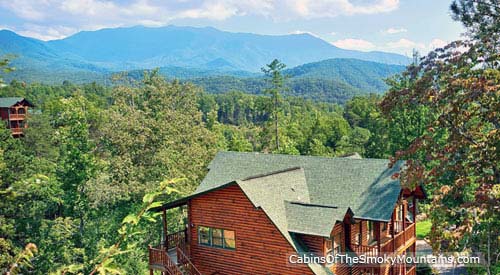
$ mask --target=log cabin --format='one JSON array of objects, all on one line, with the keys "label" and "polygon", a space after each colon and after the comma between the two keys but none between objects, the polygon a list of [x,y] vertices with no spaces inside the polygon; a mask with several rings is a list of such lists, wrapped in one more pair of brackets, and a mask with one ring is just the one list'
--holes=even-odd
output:
[{"label": "log cabin", "polygon": [[[162,213],[162,236],[158,246],[149,246],[149,273],[207,275],[261,275],[276,274],[291,275],[320,274],[416,274],[416,265],[401,263],[394,264],[339,261],[335,262],[307,261],[299,262],[293,259],[304,259],[304,254],[311,259],[326,259],[329,255],[338,256],[345,255],[374,257],[404,255],[415,255],[416,249],[415,219],[418,199],[425,198],[425,191],[419,186],[414,190],[404,189],[394,175],[404,167],[403,161],[389,167],[389,160],[353,157],[335,158],[254,153],[219,152],[208,166],[208,173],[196,190],[190,195],[162,205],[151,210]],[[185,224],[172,226],[167,224],[167,214],[185,213]],[[168,230],[175,227],[181,230]]]},{"label": "log cabin", "polygon": [[0,99],[0,116],[2,120],[6,122],[7,128],[11,130],[13,137],[19,137],[23,136],[24,129],[28,127],[26,120],[29,108],[34,106],[31,102],[21,97],[5,97]]}]

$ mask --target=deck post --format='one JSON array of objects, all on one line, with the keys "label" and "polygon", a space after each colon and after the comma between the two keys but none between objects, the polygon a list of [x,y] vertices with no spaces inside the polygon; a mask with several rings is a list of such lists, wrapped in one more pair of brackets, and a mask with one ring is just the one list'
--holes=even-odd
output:
[{"label": "deck post", "polygon": [[163,209],[162,212],[163,231],[163,232],[165,244],[166,249],[168,250],[168,233],[167,220],[166,209]]},{"label": "deck post", "polygon": [[380,250],[381,246],[381,234],[380,229],[381,231],[380,222],[377,222],[376,224],[376,228],[377,232],[376,230],[377,246],[378,253],[380,256],[381,248]]},{"label": "deck post", "polygon": [[413,215],[414,223],[416,223],[416,218],[417,212],[416,207],[417,209],[417,201],[415,195],[414,195],[412,200],[414,201],[412,201],[413,205],[412,213]]}]

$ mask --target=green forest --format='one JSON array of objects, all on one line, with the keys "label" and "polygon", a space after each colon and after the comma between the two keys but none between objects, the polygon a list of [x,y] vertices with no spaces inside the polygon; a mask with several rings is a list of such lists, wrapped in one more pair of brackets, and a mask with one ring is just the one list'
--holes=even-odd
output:
[{"label": "green forest", "polygon": [[[412,63],[401,73],[386,80],[388,88],[386,94],[350,95],[339,101],[300,97],[286,90],[284,64],[275,60],[262,68],[267,80],[258,95],[237,91],[218,94],[207,93],[195,83],[166,79],[156,70],[145,72],[141,78],[117,76],[108,87],[96,83],[76,84],[66,81],[60,85],[32,84],[16,81],[0,86],[0,97],[22,96],[37,105],[29,117],[29,126],[23,138],[14,138],[5,126],[0,129],[0,270],[12,274],[145,274],[147,270],[147,245],[160,242],[161,228],[160,217],[146,210],[191,193],[204,176],[208,162],[220,150],[327,156],[336,157],[357,152],[363,157],[389,159],[388,164],[405,159],[408,168],[398,175],[402,185],[413,187],[423,183],[429,197],[420,210],[428,215],[432,223],[430,238],[436,250],[479,252],[485,256],[485,265],[469,267],[471,274],[500,274],[500,45],[500,6],[498,1],[489,0],[470,4],[476,1],[454,1],[451,10],[454,19],[463,23],[467,30],[467,38],[437,49]],[[180,215],[169,215],[170,230],[174,230]],[[10,72],[9,59],[5,57],[0,64],[6,74]]]}]

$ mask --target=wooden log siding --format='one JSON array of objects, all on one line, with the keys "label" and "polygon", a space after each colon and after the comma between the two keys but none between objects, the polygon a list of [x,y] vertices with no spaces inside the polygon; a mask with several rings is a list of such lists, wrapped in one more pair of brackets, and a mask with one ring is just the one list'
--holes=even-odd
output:
[{"label": "wooden log siding", "polygon": [[[295,252],[293,248],[281,234],[262,210],[255,208],[238,186],[234,185],[208,193],[192,199],[190,203],[190,222],[194,225],[190,228],[191,248],[190,255],[193,263],[203,275],[216,273],[226,275],[265,275],[270,274],[297,275],[314,274],[305,264],[290,264],[287,257]],[[204,246],[198,244],[197,226],[205,226],[226,229],[235,231],[236,249],[232,250]]]},{"label": "wooden log siding", "polygon": [[307,247],[309,250],[311,252],[321,256],[325,255],[325,249],[324,238],[319,236],[306,235],[300,234],[299,237]]}]

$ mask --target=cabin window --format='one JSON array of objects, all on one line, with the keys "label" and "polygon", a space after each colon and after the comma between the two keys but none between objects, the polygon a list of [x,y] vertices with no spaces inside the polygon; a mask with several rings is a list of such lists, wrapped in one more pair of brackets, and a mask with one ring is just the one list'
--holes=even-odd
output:
[{"label": "cabin window", "polygon": [[213,228],[212,231],[212,242],[213,246],[219,247],[223,247],[223,240],[222,229],[217,229]]},{"label": "cabin window", "polygon": [[398,206],[397,219],[399,221],[403,221],[403,213],[404,205],[402,204]]},{"label": "cabin window", "polygon": [[215,247],[230,249],[235,249],[235,233],[234,231],[217,228],[213,228],[209,227],[199,226],[198,228],[199,244]]},{"label": "cabin window", "polygon": [[202,244],[207,245],[211,245],[210,234],[210,228],[206,227],[199,226],[198,229],[199,243]]},{"label": "cabin window", "polygon": [[362,244],[362,237],[360,233],[356,233],[355,238],[355,244],[360,245]]},{"label": "cabin window", "polygon": [[341,233],[339,233],[326,240],[326,244],[327,254],[336,255],[341,253],[342,252],[342,248],[341,244],[342,242]]},{"label": "cabin window", "polygon": [[382,224],[382,231],[386,231],[387,229],[387,227],[388,223],[384,222]]},{"label": "cabin window", "polygon": [[231,249],[235,249],[235,232],[230,230],[225,230],[223,231],[224,237],[224,247],[227,248]]},{"label": "cabin window", "polygon": [[368,242],[371,242],[375,240],[375,223],[372,221],[368,221]]},{"label": "cabin window", "polygon": [[333,248],[334,254],[340,254],[342,252],[341,243],[341,234],[339,233],[340,234],[336,234],[333,239]]}]

